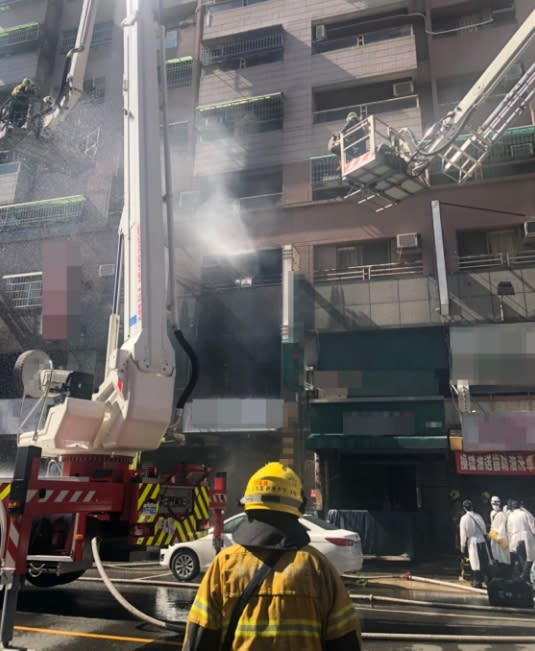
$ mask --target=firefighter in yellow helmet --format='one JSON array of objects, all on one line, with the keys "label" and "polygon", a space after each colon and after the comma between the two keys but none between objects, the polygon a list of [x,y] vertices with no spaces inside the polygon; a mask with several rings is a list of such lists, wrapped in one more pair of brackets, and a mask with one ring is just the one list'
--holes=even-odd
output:
[{"label": "firefighter in yellow helmet", "polygon": [[305,502],[301,481],[292,469],[278,462],[270,462],[251,476],[241,502],[248,516],[233,533],[235,544],[222,550],[214,559],[203,578],[188,617],[183,651],[362,651],[362,645],[359,622],[344,585],[336,569],[326,557],[309,545],[309,535],[298,519],[303,513]]}]

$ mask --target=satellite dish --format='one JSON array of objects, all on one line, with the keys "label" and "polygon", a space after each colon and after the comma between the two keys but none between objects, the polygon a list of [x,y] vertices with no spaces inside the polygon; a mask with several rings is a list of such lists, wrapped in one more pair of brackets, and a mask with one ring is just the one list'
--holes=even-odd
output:
[{"label": "satellite dish", "polygon": [[47,353],[38,349],[26,351],[19,356],[15,363],[13,371],[15,385],[20,393],[25,397],[40,398],[43,392],[41,388],[40,374],[42,370],[53,369],[53,364],[51,359]]}]

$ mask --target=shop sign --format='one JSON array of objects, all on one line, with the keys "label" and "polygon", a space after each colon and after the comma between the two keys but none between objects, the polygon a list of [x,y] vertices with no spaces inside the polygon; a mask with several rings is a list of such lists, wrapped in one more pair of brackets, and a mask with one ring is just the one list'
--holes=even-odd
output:
[{"label": "shop sign", "polygon": [[455,453],[456,468],[458,474],[482,475],[513,475],[518,476],[531,475],[535,475],[535,453],[514,452],[476,453],[457,451]]}]

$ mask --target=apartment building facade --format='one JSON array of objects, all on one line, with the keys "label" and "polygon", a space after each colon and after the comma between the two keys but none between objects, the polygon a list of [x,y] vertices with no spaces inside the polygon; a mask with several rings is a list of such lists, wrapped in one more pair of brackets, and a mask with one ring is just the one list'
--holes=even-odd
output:
[{"label": "apartment building facade", "polygon": [[[535,218],[535,127],[533,106],[527,108],[492,151],[477,178],[460,188],[432,169],[432,189],[379,213],[348,198],[336,162],[327,152],[327,139],[341,127],[348,112],[374,116],[395,128],[410,128],[417,137],[455,105],[531,10],[527,0],[368,2],[329,1],[240,0],[206,3],[163,1],[173,180],[180,326],[198,350],[202,372],[186,427],[186,445],[173,450],[178,460],[204,462],[232,475],[231,495],[236,497],[248,472],[267,458],[280,457],[300,467],[319,508],[339,518],[366,518],[366,527],[381,519],[387,531],[403,531],[369,553],[421,553],[421,539],[430,548],[446,550],[453,545],[451,497],[458,494],[478,500],[485,491],[532,500],[533,446],[529,444],[532,388],[530,340],[534,317],[535,246],[529,218]],[[115,232],[122,199],[121,126],[121,2],[100,4],[87,73],[85,96],[45,153],[27,140],[15,143],[0,166],[2,313],[2,421],[13,427],[16,392],[7,374],[20,350],[43,346],[61,364],[95,374],[102,374],[108,306],[111,300]],[[12,71],[5,92],[23,76],[32,76],[47,94],[59,86],[65,53],[72,44],[82,3],[72,0],[15,0],[1,3],[0,66]],[[76,315],[70,338],[46,338],[40,289],[43,241],[69,241],[79,245],[78,274],[69,274],[70,313]],[[533,45],[474,119],[484,116],[533,60]],[[434,232],[432,201],[438,202],[443,243],[439,247]],[[165,445],[152,457],[164,465],[171,455]],[[414,531],[423,527],[428,535],[417,540]]]}]

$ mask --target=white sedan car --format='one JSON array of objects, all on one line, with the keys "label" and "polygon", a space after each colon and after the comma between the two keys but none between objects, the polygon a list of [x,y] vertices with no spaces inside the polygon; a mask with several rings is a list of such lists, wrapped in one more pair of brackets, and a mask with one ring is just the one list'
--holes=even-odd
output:
[{"label": "white sedan car", "polygon": [[[359,534],[355,532],[337,528],[329,523],[314,516],[304,515],[300,520],[301,524],[307,529],[312,546],[321,552],[331,561],[341,574],[361,570],[363,563],[363,558],[361,542]],[[212,530],[211,528],[207,536],[194,541],[174,544],[160,551],[160,565],[170,568],[177,580],[185,582],[193,579],[200,573],[205,572],[215,555]],[[224,520],[224,546],[229,546],[233,544],[233,533],[246,516],[243,512]]]}]

